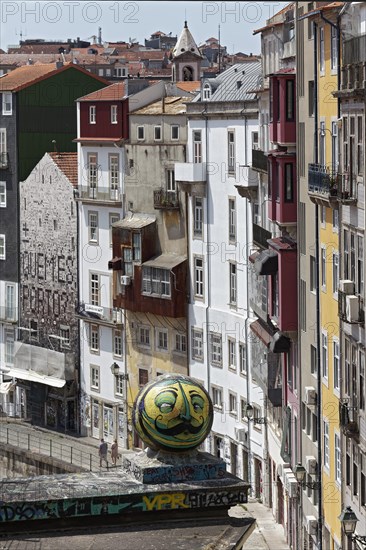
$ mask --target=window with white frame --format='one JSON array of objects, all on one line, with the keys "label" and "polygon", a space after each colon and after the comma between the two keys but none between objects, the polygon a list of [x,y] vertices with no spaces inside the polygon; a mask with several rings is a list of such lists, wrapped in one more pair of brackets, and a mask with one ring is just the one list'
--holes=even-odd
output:
[{"label": "window with white frame", "polygon": [[175,333],[175,347],[174,351],[177,353],[185,354],[187,350],[187,342],[186,335],[182,333]]},{"label": "window with white frame", "polygon": [[122,330],[120,329],[115,328],[113,331],[113,354],[118,357],[122,357],[123,349]]},{"label": "window with white frame", "polygon": [[60,348],[63,349],[70,349],[70,327],[61,325],[60,328],[60,335],[59,333],[60,339]]},{"label": "window with white frame", "polygon": [[89,105],[89,123],[92,124],[96,124],[96,107],[95,105],[91,105],[90,107]]},{"label": "window with white frame", "polygon": [[245,422],[248,421],[247,412],[247,401],[245,398],[241,398],[240,401],[240,417],[241,421]]},{"label": "window with white frame", "polygon": [[324,72],[325,68],[325,54],[324,33],[324,27],[319,27],[319,66],[320,72]]},{"label": "window with white frame", "polygon": [[237,265],[234,263],[230,262],[229,264],[230,286],[230,304],[232,305],[236,305],[237,301]]},{"label": "window with white frame", "polygon": [[137,126],[137,140],[141,141],[145,139],[145,130],[144,126]]},{"label": "window with white frame", "polygon": [[12,93],[10,92],[3,92],[2,95],[2,115],[8,115],[6,116],[12,115]]},{"label": "window with white frame", "polygon": [[337,28],[335,28],[332,24],[331,29],[331,70],[337,70],[338,60],[337,36]]},{"label": "window with white frame", "polygon": [[203,198],[201,197],[194,197],[193,200],[193,232],[195,237],[202,237],[203,235]]},{"label": "window with white frame", "polygon": [[233,130],[229,130],[227,138],[228,142],[228,173],[230,174],[234,174],[235,172],[235,165],[236,161],[235,156],[235,133]]},{"label": "window with white frame", "polygon": [[89,242],[94,243],[98,243],[98,212],[93,212],[89,211],[88,214],[88,222],[89,238]]},{"label": "window with white frame", "polygon": [[90,324],[90,351],[93,352],[99,352],[99,326],[95,324]]},{"label": "window with white frame", "polygon": [[236,344],[235,340],[229,339],[228,340],[228,365],[230,369],[236,369]]},{"label": "window with white frame", "polygon": [[169,200],[170,199],[174,200],[176,196],[177,192],[177,190],[175,178],[175,173],[173,169],[167,169],[165,173],[166,177],[166,189]]},{"label": "window with white frame", "polygon": [[90,365],[90,383],[91,389],[95,391],[99,391],[100,389],[100,371],[99,366],[94,365]]},{"label": "window with white frame", "polygon": [[5,260],[6,258],[6,243],[5,241],[6,239],[4,234],[0,235],[0,260]]},{"label": "window with white frame", "polygon": [[7,139],[6,128],[0,128],[0,166],[5,167],[7,166]]},{"label": "window with white frame", "polygon": [[336,121],[332,121],[332,131],[331,129],[332,137],[331,135],[332,141],[332,169],[334,173],[337,172],[338,168],[338,125]]},{"label": "window with white frame", "polygon": [[358,115],[357,118],[357,172],[360,176],[361,175],[363,174],[364,164],[364,144],[363,131],[364,127],[363,123],[363,119],[362,115]]},{"label": "window with white frame", "polygon": [[192,359],[195,359],[201,361],[203,360],[203,331],[199,329],[192,327],[191,332],[191,351]]},{"label": "window with white frame", "polygon": [[120,174],[119,165],[119,155],[109,155],[109,172],[110,198],[113,200],[118,200],[119,196],[119,172]]},{"label": "window with white frame", "polygon": [[179,125],[171,125],[171,140],[174,141],[178,140],[179,138]]},{"label": "window with white frame", "polygon": [[123,247],[123,260],[125,275],[132,277],[133,277],[133,272],[132,251],[131,247]]},{"label": "window with white frame", "polygon": [[156,328],[156,349],[159,351],[164,351],[164,352],[168,351],[168,329]]},{"label": "window with white frame", "polygon": [[98,180],[97,154],[93,153],[88,155],[88,172],[87,172],[89,192],[89,198],[96,198],[96,192]]},{"label": "window with white frame", "polygon": [[161,141],[162,137],[162,129],[160,125],[158,126],[154,126],[154,140],[157,141]]},{"label": "window with white frame", "polygon": [[201,257],[195,256],[194,259],[194,295],[199,298],[203,298],[204,294],[204,279],[203,262],[203,258]]},{"label": "window with white frame", "polygon": [[116,67],[114,70],[114,76],[118,78],[120,78],[125,77],[127,73],[126,72],[126,68],[122,67]]},{"label": "window with white frame", "polygon": [[111,124],[117,124],[118,120],[117,109],[117,105],[111,105]]},{"label": "window with white frame", "polygon": [[15,311],[16,307],[15,300],[15,285],[10,283],[6,283],[5,286],[5,315],[7,320],[15,320]]},{"label": "window with white frame", "polygon": [[229,392],[229,413],[232,415],[237,416],[237,395],[233,393]]},{"label": "window with white frame", "polygon": [[121,375],[116,375],[115,378],[115,395],[122,396],[123,396],[124,392],[124,377]]},{"label": "window with white frame", "polygon": [[329,469],[329,422],[325,420],[323,422],[323,456],[324,466]]},{"label": "window with white frame", "polygon": [[359,353],[359,409],[363,411],[365,410],[366,401],[365,388],[365,350],[360,348]]},{"label": "window with white frame", "polygon": [[11,366],[9,365],[13,365],[14,359],[14,341],[15,343],[14,329],[5,329],[4,333],[5,347],[5,364]]},{"label": "window with white frame", "polygon": [[342,474],[341,469],[341,443],[339,434],[335,433],[334,437],[335,463],[335,479],[337,483],[341,483]]},{"label": "window with white frame", "polygon": [[326,248],[322,246],[321,251],[321,283],[324,290],[326,287]]},{"label": "window with white frame", "polygon": [[132,249],[133,261],[136,262],[140,262],[141,260],[141,233],[139,232],[133,232],[132,235]]},{"label": "window with white frame", "polygon": [[333,293],[336,294],[338,293],[339,281],[339,256],[338,252],[333,252],[332,258],[333,260]]},{"label": "window with white frame", "polygon": [[150,348],[150,327],[139,326],[138,331],[138,343],[140,347],[143,347]]},{"label": "window with white frame", "polygon": [[324,378],[328,378],[328,350],[327,333],[324,331],[322,331],[321,339],[322,345],[322,375]]},{"label": "window with white frame", "polygon": [[193,133],[193,162],[196,163],[202,163],[202,134],[201,130],[194,130]]},{"label": "window with white frame", "polygon": [[333,230],[334,232],[338,232],[339,228],[339,213],[338,209],[332,209],[332,220]]},{"label": "window with white frame", "polygon": [[223,392],[222,388],[216,386],[212,386],[211,389],[213,406],[216,408],[222,409],[223,403]]},{"label": "window with white frame", "polygon": [[356,290],[362,297],[364,290],[364,241],[363,236],[357,235],[357,273],[356,286]]},{"label": "window with white frame", "polygon": [[0,181],[0,207],[6,207],[6,182],[2,181]]},{"label": "window with white frame", "polygon": [[230,198],[228,202],[229,217],[228,221],[229,225],[229,240],[235,242],[236,238],[236,204],[235,199],[231,198]]},{"label": "window with white frame", "polygon": [[100,284],[99,275],[95,273],[91,273],[90,276],[90,301],[91,305],[99,305],[99,294]]},{"label": "window with white frame", "polygon": [[246,354],[246,348],[244,343],[239,343],[239,361],[240,373],[244,375],[248,374],[247,373]]},{"label": "window with white frame", "polygon": [[211,96],[211,87],[209,83],[205,83],[203,87],[203,101],[205,101],[210,100]]},{"label": "window with white frame", "polygon": [[334,388],[335,390],[340,391],[340,378],[341,374],[340,369],[340,357],[339,342],[337,339],[333,338],[333,382]]},{"label": "window with white frame", "polygon": [[170,270],[161,268],[157,268],[148,266],[143,266],[142,273],[142,294],[147,295],[151,295],[163,298],[170,298],[171,296],[170,274]]},{"label": "window with white frame", "polygon": [[214,333],[210,333],[209,335],[210,351],[210,363],[217,366],[221,366],[222,364],[222,338],[221,334]]},{"label": "window with white frame", "polygon": [[325,164],[325,158],[326,152],[325,148],[326,144],[326,132],[325,121],[320,121],[320,125],[319,146],[319,162],[323,167]]},{"label": "window with white frame", "polygon": [[120,215],[115,213],[111,213],[110,215],[109,213],[109,226],[110,228],[109,241],[111,247],[113,243],[113,230],[112,225],[120,220]]}]

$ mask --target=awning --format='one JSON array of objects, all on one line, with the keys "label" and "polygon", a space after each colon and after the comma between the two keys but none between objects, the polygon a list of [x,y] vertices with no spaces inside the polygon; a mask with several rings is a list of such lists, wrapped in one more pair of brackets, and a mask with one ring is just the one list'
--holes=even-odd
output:
[{"label": "awning", "polygon": [[6,394],[15,387],[15,385],[12,380],[11,382],[6,382],[0,383],[0,393],[2,394]]},{"label": "awning", "polygon": [[276,252],[268,249],[261,252],[255,260],[254,265],[256,271],[258,275],[270,275],[275,274],[278,270],[278,256]]},{"label": "awning", "polygon": [[114,257],[113,259],[108,262],[108,269],[118,270],[122,270],[122,258],[120,257]]},{"label": "awning", "polygon": [[271,342],[269,346],[270,350],[274,353],[284,353],[290,350],[290,339],[278,331],[274,334]]},{"label": "awning", "polygon": [[250,328],[268,348],[272,340],[272,334],[263,326],[259,320],[257,320],[250,324]]},{"label": "awning", "polygon": [[143,263],[143,267],[153,267],[167,269],[171,270],[178,265],[186,261],[187,260],[186,256],[175,255],[171,254],[162,254],[151,259]]},{"label": "awning", "polygon": [[61,388],[66,384],[66,380],[64,380],[57,378],[40,374],[36,372],[29,370],[24,370],[13,368],[6,373],[6,375],[18,379],[36,382],[54,387]]},{"label": "awning", "polygon": [[157,217],[141,213],[135,215],[134,213],[112,224],[112,227],[126,229],[139,229],[149,225],[155,222]]}]

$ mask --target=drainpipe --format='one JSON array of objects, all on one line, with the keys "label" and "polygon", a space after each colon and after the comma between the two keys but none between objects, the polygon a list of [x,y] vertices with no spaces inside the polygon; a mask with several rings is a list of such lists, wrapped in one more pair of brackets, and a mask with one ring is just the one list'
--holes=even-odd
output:
[{"label": "drainpipe", "polygon": [[[318,499],[318,550],[322,550],[322,527],[323,523],[322,512],[322,451],[321,422],[322,386],[320,353],[321,347],[320,326],[321,322],[320,315],[320,285],[319,269],[320,265],[319,250],[319,207],[316,203],[315,208],[315,243],[316,277],[316,330],[317,352],[317,424],[318,442],[317,465]],[[314,21],[314,157],[315,163],[318,163],[318,71],[318,53],[317,32],[318,26]]]}]

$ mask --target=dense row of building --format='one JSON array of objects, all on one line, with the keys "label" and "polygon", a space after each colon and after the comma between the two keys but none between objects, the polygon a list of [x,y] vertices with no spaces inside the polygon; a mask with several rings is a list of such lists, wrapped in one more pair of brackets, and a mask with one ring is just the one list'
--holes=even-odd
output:
[{"label": "dense row of building", "polygon": [[[46,69],[46,65],[21,67],[0,78],[2,99],[0,189],[0,347],[2,411],[57,430],[73,430],[110,441],[117,437],[123,447],[142,447],[131,423],[131,405],[141,385],[165,372],[187,373],[202,382],[211,394],[215,410],[213,429],[204,449],[224,458],[231,472],[252,482],[252,494],[272,509],[277,522],[282,524],[291,549],[363,548],[366,531],[365,300],[365,151],[366,9],[363,2],[300,2],[290,4],[255,32],[261,35],[261,60],[236,64],[213,78],[200,78],[202,56],[186,24],[173,50],[171,82],[123,81],[111,85],[72,63]],[[341,531],[354,512],[358,521],[353,541]]]}]

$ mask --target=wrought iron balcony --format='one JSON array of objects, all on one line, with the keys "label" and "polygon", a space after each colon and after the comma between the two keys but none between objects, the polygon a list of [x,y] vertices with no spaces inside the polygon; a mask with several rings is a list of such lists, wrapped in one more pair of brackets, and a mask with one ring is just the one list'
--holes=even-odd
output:
[{"label": "wrought iron balcony", "polygon": [[6,152],[0,152],[0,169],[7,169],[8,167],[8,153]]},{"label": "wrought iron balcony", "polygon": [[80,302],[77,308],[77,313],[79,317],[85,320],[92,322],[97,322],[117,324],[122,324],[122,311],[118,308],[111,308]]},{"label": "wrought iron balcony", "polygon": [[252,149],[252,167],[253,169],[258,171],[267,173],[268,169],[267,164],[267,157],[263,151],[259,149]]},{"label": "wrought iron balcony", "polygon": [[268,244],[267,240],[272,238],[272,236],[271,232],[270,232],[259,225],[255,223],[254,222],[252,227],[253,231],[253,243],[263,249],[268,248]]},{"label": "wrought iron balcony", "polygon": [[87,185],[85,186],[79,186],[79,199],[86,201],[115,202],[122,202],[122,196],[119,188],[115,188],[94,186]]},{"label": "wrought iron balcony", "polygon": [[362,35],[352,38],[343,42],[343,49],[342,62],[344,65],[348,65],[365,62],[366,60],[366,34],[362,34]]},{"label": "wrought iron balcony", "polygon": [[355,439],[358,443],[359,439],[358,408],[355,400],[349,400],[345,399],[339,403],[339,423],[343,433],[348,437]]},{"label": "wrought iron balcony", "polygon": [[364,324],[364,305],[362,297],[359,295],[350,295],[338,289],[338,314],[341,320],[350,324]]},{"label": "wrought iron balcony", "polygon": [[179,203],[178,192],[168,191],[163,188],[158,189],[154,190],[154,209],[165,209],[169,210],[174,209],[179,209]]},{"label": "wrought iron balcony", "polygon": [[339,173],[329,169],[324,165],[312,163],[308,165],[308,189],[309,197],[315,204],[322,204],[326,203],[327,206],[336,206],[338,197],[339,179]]}]

